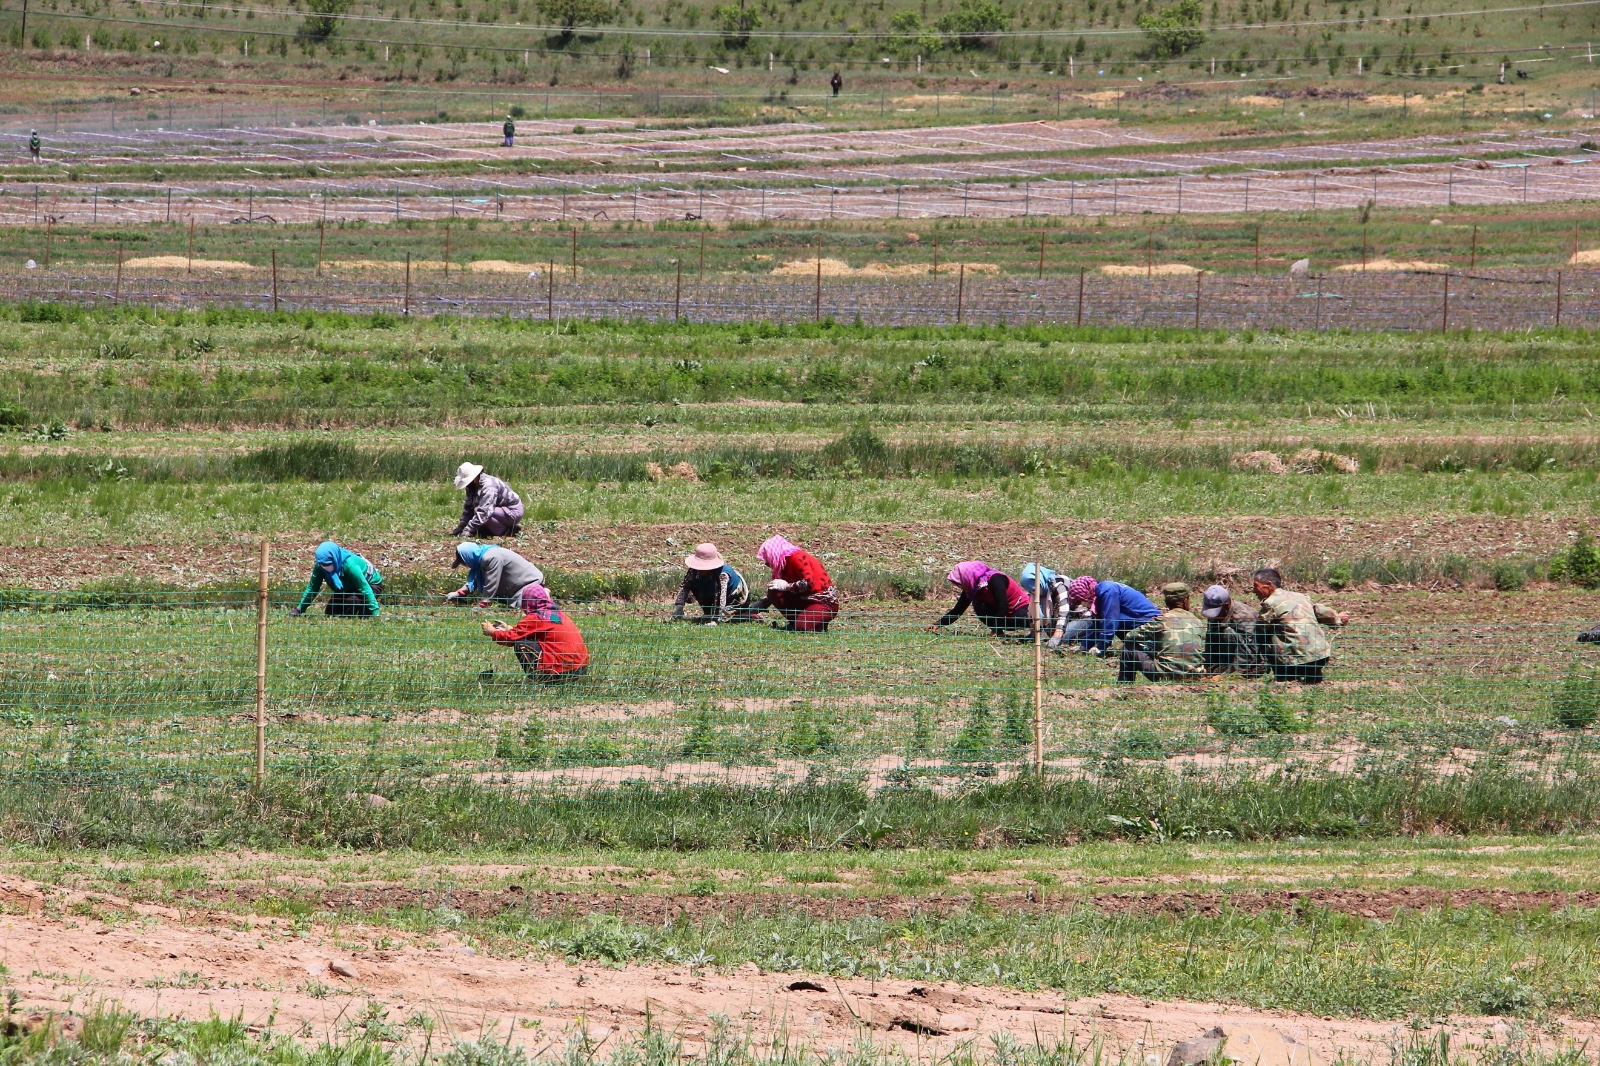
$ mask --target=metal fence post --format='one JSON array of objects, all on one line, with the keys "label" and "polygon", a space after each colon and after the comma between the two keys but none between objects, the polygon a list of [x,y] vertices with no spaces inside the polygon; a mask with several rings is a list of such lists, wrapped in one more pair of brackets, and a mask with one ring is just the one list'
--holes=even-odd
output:
[{"label": "metal fence post", "polygon": [[266,715],[267,626],[270,543],[264,538],[260,545],[257,602],[256,686],[255,699],[255,742],[254,746],[255,762],[254,778],[257,788],[264,783],[266,768],[265,747]]},{"label": "metal fence post", "polygon": [[964,292],[964,261],[958,265],[958,288],[956,314],[956,323],[959,325],[962,321],[963,300]]},{"label": "metal fence post", "polygon": [[271,250],[272,305],[273,311],[276,315],[279,309],[279,298],[278,275],[276,250],[275,248]]}]

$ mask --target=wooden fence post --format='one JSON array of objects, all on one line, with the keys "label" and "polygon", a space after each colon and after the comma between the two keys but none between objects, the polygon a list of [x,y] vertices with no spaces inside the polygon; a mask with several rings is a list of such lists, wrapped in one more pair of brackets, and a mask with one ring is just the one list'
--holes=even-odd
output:
[{"label": "wooden fence post", "polygon": [[406,256],[405,266],[403,314],[409,317],[411,284],[411,253],[407,251]]},{"label": "wooden fence post", "polygon": [[272,307],[275,314],[279,311],[279,306],[278,269],[277,268],[276,249],[271,250]]},{"label": "wooden fence post", "polygon": [[1045,262],[1045,256],[1046,240],[1045,233],[1041,231],[1040,236],[1040,245],[1038,269],[1038,278],[1042,280],[1043,273]]},{"label": "wooden fence post", "polygon": [[1449,275],[1447,271],[1444,275],[1443,291],[1441,333],[1448,333],[1449,295]]},{"label": "wooden fence post", "polygon": [[958,296],[956,312],[956,323],[959,325],[962,321],[963,300],[964,292],[964,261],[958,267]]},{"label": "wooden fence post", "polygon": [[317,275],[321,276],[324,259],[325,237],[325,219],[319,222],[319,250],[317,264]]},{"label": "wooden fence post", "polygon": [[1196,288],[1194,322],[1194,330],[1198,333],[1201,326],[1201,313],[1202,285],[1203,271],[1196,272]]},{"label": "wooden fence post", "polygon": [[194,240],[195,221],[193,215],[191,215],[188,239],[188,245],[186,269],[186,273],[192,274],[192,267]]},{"label": "wooden fence post", "polygon": [[119,243],[115,286],[114,293],[114,305],[120,305],[120,289],[122,277],[124,251],[123,246]]},{"label": "wooden fence post", "polygon": [[1555,327],[1560,329],[1562,312],[1563,274],[1558,270],[1556,274],[1556,292],[1555,315]]},{"label": "wooden fence post", "polygon": [[1076,310],[1076,326],[1081,328],[1083,321],[1085,282],[1086,269],[1081,267],[1078,285],[1078,294]]},{"label": "wooden fence post", "polygon": [[257,601],[256,689],[255,696],[255,783],[258,788],[264,783],[266,768],[265,747],[266,713],[267,630],[270,544],[268,540],[263,539],[260,544]]},{"label": "wooden fence post", "polygon": [[814,321],[820,321],[820,314],[822,267],[820,253],[818,253],[816,264],[814,308]]},{"label": "wooden fence post", "polygon": [[444,276],[447,280],[449,274],[450,258],[450,246],[451,228],[448,221],[445,228],[444,256],[443,271]]},{"label": "wooden fence post", "polygon": [[1040,614],[1041,594],[1043,581],[1041,564],[1036,559],[1033,564],[1034,586],[1032,593],[1032,609],[1034,624],[1034,682],[1033,705],[1034,716],[1033,731],[1034,737],[1033,766],[1036,776],[1042,776],[1044,759],[1043,680],[1043,655],[1042,638],[1043,620]]},{"label": "wooden fence post", "polygon": [[676,261],[676,278],[674,308],[674,315],[675,323],[681,322],[681,288],[682,266],[681,259]]}]

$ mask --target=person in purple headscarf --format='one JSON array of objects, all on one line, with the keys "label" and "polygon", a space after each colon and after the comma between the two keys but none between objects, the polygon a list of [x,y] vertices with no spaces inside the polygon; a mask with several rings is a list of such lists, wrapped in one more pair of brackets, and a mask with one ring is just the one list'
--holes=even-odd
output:
[{"label": "person in purple headscarf", "polygon": [[781,535],[774,535],[757,547],[757,557],[770,568],[771,576],[765,595],[750,607],[753,615],[773,606],[780,611],[786,620],[785,629],[802,632],[825,632],[839,612],[839,598],[830,576],[819,560]]},{"label": "person in purple headscarf", "polygon": [[983,561],[971,560],[956,565],[947,576],[947,580],[959,590],[960,595],[955,605],[938,620],[936,627],[952,625],[971,605],[977,618],[997,637],[1032,632],[1031,599],[1029,592],[1020,584]]},{"label": "person in purple headscarf", "polygon": [[1114,581],[1097,581],[1092,576],[1084,575],[1073,580],[1068,586],[1069,607],[1087,606],[1091,614],[1090,626],[1081,639],[1081,649],[1097,654],[1105,654],[1114,639],[1121,637],[1146,622],[1161,616],[1161,611],[1143,594],[1130,586]]}]

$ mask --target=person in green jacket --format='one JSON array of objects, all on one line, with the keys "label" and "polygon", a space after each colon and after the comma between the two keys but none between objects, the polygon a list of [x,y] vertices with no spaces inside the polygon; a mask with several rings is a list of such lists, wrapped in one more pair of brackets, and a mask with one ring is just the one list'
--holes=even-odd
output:
[{"label": "person in green jacket", "polygon": [[513,119],[509,114],[503,125],[503,147],[514,147],[515,124]]},{"label": "person in green jacket", "polygon": [[1160,617],[1147,622],[1125,635],[1117,680],[1124,683],[1138,680],[1141,676],[1152,681],[1176,681],[1199,680],[1204,676],[1204,653],[1206,623],[1190,611],[1190,591],[1186,583],[1174,582],[1163,586],[1162,591],[1166,608]]},{"label": "person in green jacket", "polygon": [[297,606],[290,610],[291,615],[302,615],[320,592],[324,583],[333,587],[325,612],[328,616],[376,617],[381,612],[377,597],[382,588],[382,576],[372,564],[361,556],[347,551],[333,541],[323,541],[316,550],[314,567],[309,581]]}]

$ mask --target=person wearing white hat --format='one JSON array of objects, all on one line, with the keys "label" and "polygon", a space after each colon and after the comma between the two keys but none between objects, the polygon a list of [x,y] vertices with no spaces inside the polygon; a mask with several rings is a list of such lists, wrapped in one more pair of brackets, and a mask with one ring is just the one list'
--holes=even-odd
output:
[{"label": "person wearing white hat", "polygon": [[520,532],[520,524],[524,514],[524,506],[520,498],[505,481],[484,472],[483,466],[468,461],[461,464],[454,477],[454,485],[465,492],[465,498],[461,518],[452,535],[469,537],[484,536],[513,536]]},{"label": "person wearing white hat", "polygon": [[702,607],[702,615],[692,621],[709,624],[749,621],[754,617],[748,608],[749,586],[741,574],[725,561],[714,543],[707,542],[698,545],[685,560],[686,574],[680,587],[671,620],[684,621],[686,605],[691,596]]}]

